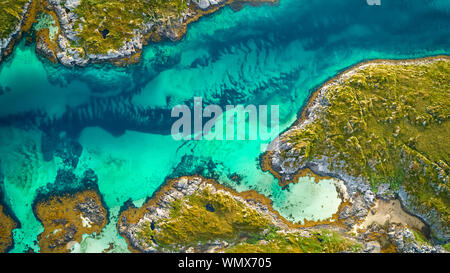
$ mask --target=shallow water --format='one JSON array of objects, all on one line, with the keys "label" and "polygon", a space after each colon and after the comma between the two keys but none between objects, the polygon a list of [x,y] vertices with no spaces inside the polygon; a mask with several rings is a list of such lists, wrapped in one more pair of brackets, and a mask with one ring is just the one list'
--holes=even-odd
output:
[{"label": "shallow water", "polygon": [[[87,168],[93,169],[99,177],[99,188],[109,208],[120,206],[128,199],[139,200],[151,195],[163,182],[165,178],[196,173],[215,178],[240,191],[254,189],[271,198],[276,209],[289,220],[298,221],[304,218],[317,220],[329,218],[337,209],[335,192],[326,183],[315,186],[306,181],[290,186],[290,190],[282,190],[271,175],[260,170],[258,160],[264,141],[196,141],[180,142],[173,140],[169,134],[171,124],[170,109],[177,104],[192,103],[194,96],[203,98],[204,104],[231,104],[280,105],[280,129],[284,130],[295,120],[298,112],[304,105],[310,93],[322,83],[347,67],[368,59],[388,58],[403,59],[450,53],[450,2],[445,0],[383,0],[381,6],[368,6],[365,0],[327,1],[282,0],[279,6],[246,7],[238,13],[226,8],[191,25],[186,36],[178,43],[168,42],[146,46],[141,63],[125,68],[118,68],[107,65],[97,65],[86,68],[66,68],[43,61],[34,52],[33,47],[20,43],[10,57],[0,65],[0,108],[1,170],[5,176],[5,192],[12,209],[22,224],[22,228],[15,231],[16,244],[13,252],[25,251],[28,247],[38,250],[35,240],[42,227],[33,215],[31,207],[37,188],[54,182],[58,168],[65,168],[58,157],[43,158],[41,135],[57,136],[55,142],[65,138],[76,138],[84,148],[74,173],[80,174]],[[123,246],[123,242],[113,230],[108,229],[102,237],[102,247],[113,241]],[[99,249],[93,241],[86,237],[81,248],[87,250]],[[239,183],[230,179],[234,174],[240,177]],[[319,200],[332,205],[323,207]],[[34,129],[37,124],[41,130]]]}]

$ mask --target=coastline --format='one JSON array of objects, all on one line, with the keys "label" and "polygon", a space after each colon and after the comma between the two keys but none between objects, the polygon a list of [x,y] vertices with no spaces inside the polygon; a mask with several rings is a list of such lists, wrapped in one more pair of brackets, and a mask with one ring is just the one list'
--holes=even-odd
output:
[{"label": "coastline", "polygon": [[[143,203],[142,207],[137,207],[131,202],[125,203],[121,210],[117,224],[117,228],[121,236],[126,240],[129,250],[133,252],[141,252],[134,245],[134,240],[127,235],[130,223],[137,223],[142,219],[147,219],[146,215],[150,208],[158,210],[162,202],[167,202],[168,197],[176,184],[184,180],[188,181],[195,180],[200,180],[202,184],[210,185],[218,191],[222,191],[232,195],[236,198],[244,201],[249,207],[258,211],[264,211],[268,218],[273,218],[272,223],[286,231],[292,231],[310,230],[311,228],[335,230],[345,230],[345,224],[339,219],[339,215],[343,208],[350,205],[348,200],[342,200],[337,212],[327,219],[317,221],[304,219],[304,224],[292,222],[281,216],[279,212],[273,208],[271,199],[253,190],[239,192],[225,185],[221,184],[214,179],[205,178],[199,175],[193,175],[191,176],[183,176],[176,178],[166,180],[157,191]],[[125,230],[124,226],[128,227]]]},{"label": "coastline", "polygon": [[[50,40],[48,32],[43,29],[36,31],[36,52],[41,56],[48,59],[53,63],[59,63],[65,66],[72,67],[82,67],[93,64],[109,63],[116,66],[121,67],[133,64],[139,63],[144,46],[151,44],[169,40],[173,42],[181,40],[185,36],[189,24],[193,23],[208,15],[212,14],[226,6],[230,6],[236,11],[240,9],[244,4],[248,4],[252,6],[259,6],[265,4],[276,5],[280,0],[221,0],[215,3],[209,3],[207,7],[203,8],[197,3],[191,1],[190,13],[182,16],[180,22],[170,23],[167,26],[154,24],[146,25],[141,29],[136,29],[137,33],[131,42],[126,42],[120,47],[114,50],[99,54],[88,54],[83,47],[71,47],[71,38],[76,37],[77,32],[73,30],[73,23],[68,20],[69,14],[59,2],[49,4],[48,0],[30,0],[29,5],[22,18],[19,31],[10,35],[11,39],[4,52],[0,52],[0,63],[6,56],[11,54],[14,49],[15,43],[21,39],[23,32],[29,32],[39,12],[51,15],[55,21],[58,28],[58,32],[54,40]],[[239,6],[239,8],[233,8],[233,4]]]},{"label": "coastline", "polygon": [[[437,55],[427,57],[419,58],[392,60],[383,59],[369,60],[353,65],[339,73],[325,82],[313,92],[311,94],[306,105],[302,109],[299,118],[288,128],[277,137],[270,145],[277,145],[277,147],[283,144],[282,136],[292,131],[300,129],[315,120],[315,116],[312,113],[319,104],[320,97],[327,92],[329,87],[337,84],[350,77],[355,73],[369,66],[382,64],[391,65],[403,65],[426,64],[433,63],[439,61],[450,61],[450,55]],[[335,178],[343,181],[353,194],[364,193],[369,193],[373,194],[370,188],[365,187],[364,183],[358,183],[359,179],[351,176],[342,171],[331,171],[324,163],[326,159],[319,162],[306,162],[304,167],[296,170],[293,174],[283,175],[274,168],[272,159],[277,156],[272,150],[265,153],[260,156],[260,165],[263,171],[271,173],[279,182],[280,186],[285,186],[296,181],[306,173],[311,172],[316,175]],[[404,197],[399,194],[393,194],[382,191],[376,193],[376,198],[383,200],[399,200],[403,210],[410,215],[421,219],[424,224],[431,227],[429,222],[424,215],[414,210]]]},{"label": "coastline", "polygon": [[[267,197],[253,190],[242,192],[238,192],[212,179],[208,179],[198,175],[193,175],[167,180],[161,188],[157,191],[139,208],[129,201],[123,206],[116,226],[121,237],[125,239],[129,250],[134,253],[147,252],[165,252],[175,250],[163,245],[162,249],[146,243],[142,244],[140,235],[144,227],[150,223],[155,223],[150,234],[154,235],[159,224],[158,219],[172,219],[173,215],[166,212],[167,208],[178,206],[178,201],[211,187],[215,193],[224,193],[234,197],[234,199],[243,201],[247,207],[261,213],[275,227],[284,235],[295,234],[302,234],[307,237],[317,231],[334,232],[345,238],[351,239],[363,246],[359,252],[407,252],[408,248],[415,247],[422,251],[441,251],[441,249],[430,246],[421,246],[414,242],[404,241],[415,231],[424,232],[420,229],[424,224],[420,219],[410,215],[394,203],[382,200],[377,201],[366,213],[360,213],[364,201],[354,199],[342,201],[337,212],[331,218],[321,221],[306,221],[302,224],[293,223],[285,219],[272,206],[272,201]],[[199,244],[198,248],[182,245],[176,245],[175,251],[198,252],[209,251],[227,252],[227,250],[236,246],[236,242],[224,240],[217,238],[214,242]],[[382,245],[379,241],[381,236],[389,236],[389,242]],[[189,194],[180,196],[179,187],[186,189]],[[195,186],[185,188],[178,183],[185,183]],[[390,206],[397,210],[386,213],[386,206],[389,211]],[[384,219],[388,219],[389,224],[387,229]],[[347,222],[352,217],[351,225]],[[163,218],[153,218],[157,215]],[[155,240],[152,236],[152,241],[156,244]],[[391,215],[395,218],[390,221]],[[377,247],[373,248],[374,243]]]}]

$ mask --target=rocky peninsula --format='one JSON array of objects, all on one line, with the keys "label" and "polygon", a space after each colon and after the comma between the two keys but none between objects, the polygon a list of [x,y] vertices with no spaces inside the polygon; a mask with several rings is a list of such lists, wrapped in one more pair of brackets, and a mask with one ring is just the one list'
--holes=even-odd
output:
[{"label": "rocky peninsula", "polygon": [[21,226],[19,222],[11,210],[10,206],[7,203],[5,199],[4,188],[4,176],[0,168],[0,253],[5,253],[9,251],[13,247],[14,243],[13,236],[13,230]]},{"label": "rocky peninsula", "polygon": [[7,252],[9,248],[13,245],[13,241],[12,230],[16,228],[17,224],[13,218],[8,214],[7,213],[6,209],[3,204],[0,203],[0,253],[2,253]]},{"label": "rocky peninsula", "polygon": [[[215,182],[198,176],[175,179],[170,181],[140,208],[130,206],[123,211],[119,218],[118,228],[121,235],[125,237],[129,243],[131,250],[144,252],[251,252],[255,250],[262,251],[284,252],[288,251],[297,252],[325,252],[352,251],[358,249],[359,243],[336,232],[319,229],[297,229],[271,208],[270,200],[253,191],[238,193]],[[314,242],[314,246],[309,246],[308,242]],[[291,243],[290,237],[296,238]],[[328,238],[321,241],[317,238]]]},{"label": "rocky peninsula", "polygon": [[[262,157],[262,167],[278,177],[281,184],[295,182],[305,169],[310,169],[316,174],[333,177],[342,180],[351,199],[362,195],[365,207],[372,208],[376,200],[391,200],[398,198],[405,209],[425,221],[430,229],[430,235],[435,244],[446,244],[449,240],[449,211],[450,199],[448,183],[450,169],[448,165],[450,146],[448,138],[450,127],[450,78],[450,59],[447,55],[422,59],[398,61],[379,60],[356,65],[325,84],[313,93],[299,120],[271,144],[272,149]],[[347,214],[342,211],[341,216]]]},{"label": "rocky peninsula", "polygon": [[182,38],[186,32],[187,25],[205,15],[212,13],[229,4],[237,10],[245,3],[256,5],[264,3],[275,4],[277,0],[159,0],[155,1],[141,0],[121,0],[97,2],[88,0],[24,0],[16,1],[8,0],[4,5],[8,17],[0,23],[1,36],[0,45],[0,57],[10,53],[14,42],[20,36],[23,31],[28,31],[33,23],[39,24],[40,20],[48,21],[34,29],[36,33],[36,51],[53,62],[58,62],[66,66],[85,66],[92,63],[110,62],[119,65],[124,65],[138,62],[144,45],[150,42],[158,42],[164,40],[176,41]]},{"label": "rocky peninsula", "polygon": [[99,194],[91,189],[73,194],[55,195],[46,200],[39,201],[35,206],[35,212],[36,216],[42,223],[44,227],[44,231],[40,234],[38,239],[41,253],[46,253],[53,252],[58,253],[70,251],[74,244],[81,242],[82,236],[84,234],[100,233],[107,223],[107,211],[103,206]]}]

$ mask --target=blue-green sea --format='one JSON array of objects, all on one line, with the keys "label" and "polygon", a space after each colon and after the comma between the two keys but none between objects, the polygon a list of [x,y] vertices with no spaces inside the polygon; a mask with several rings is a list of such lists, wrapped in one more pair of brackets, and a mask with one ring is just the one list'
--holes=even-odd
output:
[{"label": "blue-green sea", "polygon": [[36,55],[33,44],[18,43],[10,56],[0,64],[0,171],[2,175],[5,200],[22,226],[14,231],[15,245],[11,252],[38,251],[37,236],[44,230],[33,214],[32,206],[40,188],[53,189],[77,184],[59,174],[61,170],[69,170],[81,179],[86,170],[91,169],[97,175],[99,189],[109,210],[110,223],[101,234],[85,236],[82,242],[74,248],[75,252],[100,252],[114,242],[114,252],[127,251],[126,242],[116,233],[115,222],[121,206],[130,198],[138,207],[169,178],[185,175],[199,174],[213,178],[239,191],[254,189],[272,199],[274,208],[291,221],[326,219],[336,212],[339,202],[332,180],[318,183],[307,177],[283,190],[271,174],[261,171],[258,159],[267,141],[175,141],[169,133],[173,121],[170,117],[171,108],[179,104],[192,105],[193,97],[202,97],[203,104],[234,105],[279,105],[281,131],[293,123],[312,92],[325,81],[351,66],[363,61],[375,59],[405,59],[450,53],[450,0],[381,0],[381,6],[369,6],[365,0],[281,0],[279,5],[247,6],[237,12],[227,7],[190,25],[186,36],[180,42],[163,42],[146,46],[140,63],[126,67],[117,67],[106,64],[74,69],[53,64]]}]

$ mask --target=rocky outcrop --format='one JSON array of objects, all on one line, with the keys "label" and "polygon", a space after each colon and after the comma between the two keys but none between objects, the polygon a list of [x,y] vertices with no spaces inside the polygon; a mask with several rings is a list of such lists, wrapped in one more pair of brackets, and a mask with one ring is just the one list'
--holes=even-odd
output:
[{"label": "rocky outcrop", "polygon": [[270,200],[253,191],[238,193],[215,182],[198,176],[177,178],[170,181],[147,202],[140,208],[129,207],[123,210],[119,218],[118,227],[119,233],[127,239],[131,250],[141,252],[250,252],[258,250],[260,252],[303,252],[318,251],[310,247],[318,242],[323,251],[331,252],[346,251],[356,251],[360,243],[344,234],[335,224],[321,224],[320,228],[291,223],[281,216],[272,208]]},{"label": "rocky outcrop", "polygon": [[[58,62],[66,66],[85,66],[92,63],[97,63],[110,62],[117,65],[123,65],[138,62],[144,45],[151,41],[158,41],[166,39],[174,41],[181,39],[185,34],[188,24],[197,20],[204,15],[211,13],[228,4],[232,4],[236,0],[189,0],[187,4],[187,9],[183,11],[177,16],[170,15],[160,17],[159,15],[150,21],[146,21],[133,30],[132,37],[124,40],[123,45],[117,48],[100,53],[93,53],[88,51],[82,46],[78,44],[80,37],[80,32],[83,27],[79,22],[80,19],[76,12],[82,0],[51,0],[45,1],[33,0],[29,0],[24,9],[20,23],[16,26],[15,30],[7,37],[0,40],[0,60],[11,51],[14,41],[20,38],[23,26],[25,21],[34,21],[37,12],[31,13],[28,12],[33,3],[40,6],[40,10],[44,12],[50,12],[56,14],[57,24],[60,30],[55,40],[49,41],[47,35],[37,35],[37,42],[36,51],[53,62]],[[275,3],[275,0],[249,0],[245,1],[238,1],[239,3],[248,2],[252,4],[259,3]],[[100,32],[105,31],[102,38],[107,39],[109,30],[99,30],[93,29],[92,32]],[[81,17],[81,21],[86,20]]]},{"label": "rocky outcrop", "polygon": [[90,222],[100,225],[104,222],[105,218],[101,204],[99,204],[91,197],[86,197],[84,201],[82,201],[78,202],[76,207],[88,220]]},{"label": "rocky outcrop", "polygon": [[192,0],[192,2],[196,4],[200,9],[207,9],[211,7],[212,6],[221,4],[225,2],[225,0]]}]

